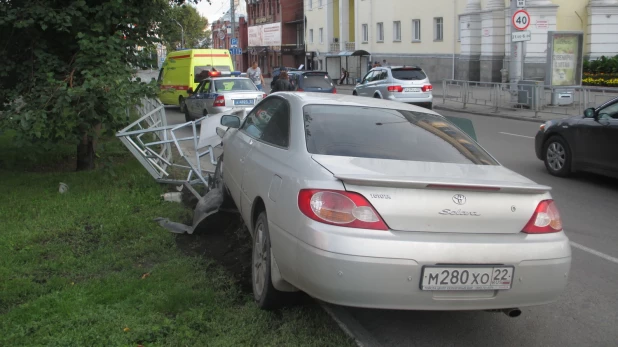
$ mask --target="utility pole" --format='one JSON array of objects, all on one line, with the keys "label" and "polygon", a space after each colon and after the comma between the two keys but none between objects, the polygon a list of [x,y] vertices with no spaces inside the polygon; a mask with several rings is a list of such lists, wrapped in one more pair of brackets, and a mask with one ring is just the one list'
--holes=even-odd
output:
[{"label": "utility pole", "polygon": [[185,48],[184,47],[184,29],[183,27],[177,20],[173,19],[181,28],[181,49]]},{"label": "utility pole", "polygon": [[[231,39],[235,39],[236,38],[235,33],[235,0],[230,0],[230,12],[231,20],[230,18],[231,26],[231,37],[230,41],[231,43]],[[236,70],[236,56],[234,56],[232,60],[233,65],[233,69]]]}]

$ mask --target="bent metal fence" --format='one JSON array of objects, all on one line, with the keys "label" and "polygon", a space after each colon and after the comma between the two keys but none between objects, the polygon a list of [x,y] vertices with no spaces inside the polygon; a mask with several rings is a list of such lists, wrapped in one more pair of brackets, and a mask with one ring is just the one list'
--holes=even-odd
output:
[{"label": "bent metal fence", "polygon": [[[176,185],[183,185],[199,199],[201,196],[193,186],[200,185],[207,187],[217,162],[214,153],[214,148],[221,144],[221,139],[216,133],[216,128],[222,115],[214,115],[210,117],[175,125],[168,125],[164,105],[157,99],[145,99],[136,108],[139,118],[123,129],[118,131],[116,135],[157,182]],[[245,111],[241,110],[231,110],[229,114],[237,114],[244,119]],[[206,155],[208,160],[201,161]]]},{"label": "bent metal fence", "polygon": [[539,117],[539,113],[546,113],[567,116],[581,115],[586,108],[595,107],[613,98],[618,97],[618,88],[608,88],[583,86],[571,87],[548,86],[539,81],[522,81],[518,84],[481,82],[457,80],[443,80],[442,103],[453,102],[462,104],[465,110],[471,104],[485,107],[493,113],[498,113],[502,110],[526,110],[534,112],[534,117]]}]

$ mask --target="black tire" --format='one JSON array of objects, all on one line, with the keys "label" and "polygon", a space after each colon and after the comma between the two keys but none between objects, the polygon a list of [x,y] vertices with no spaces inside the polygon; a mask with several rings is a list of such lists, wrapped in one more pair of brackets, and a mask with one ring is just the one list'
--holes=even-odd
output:
[{"label": "black tire", "polygon": [[186,107],[185,100],[183,96],[179,96],[179,104],[180,112],[186,112]]},{"label": "black tire", "polygon": [[185,112],[184,110],[185,117],[185,121],[188,122],[193,121],[192,117],[191,117],[187,108],[185,106]]},{"label": "black tire", "polygon": [[374,98],[382,99],[380,98],[382,97],[378,94],[374,94]]},{"label": "black tire", "polygon": [[560,136],[551,136],[545,143],[543,149],[543,158],[547,171],[552,175],[560,177],[567,177],[571,172],[572,157],[570,148],[565,140]]},{"label": "black tire", "polygon": [[276,290],[272,284],[271,271],[271,245],[266,212],[262,211],[259,215],[256,221],[254,231],[252,249],[252,287],[254,295],[254,299],[260,309],[267,310],[271,310],[279,308],[286,303],[287,293]]},{"label": "black tire", "polygon": [[355,91],[353,91],[352,95],[354,96],[358,96],[357,92]]},{"label": "black tire", "polygon": [[430,110],[434,109],[433,108],[433,103],[427,103],[426,108]]}]

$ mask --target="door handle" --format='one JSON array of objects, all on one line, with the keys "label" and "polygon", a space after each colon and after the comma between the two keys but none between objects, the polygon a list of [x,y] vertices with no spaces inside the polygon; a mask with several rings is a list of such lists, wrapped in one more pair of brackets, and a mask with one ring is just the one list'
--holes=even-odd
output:
[{"label": "door handle", "polygon": [[245,159],[243,158],[241,158],[240,161],[242,163],[244,163]]},{"label": "door handle", "polygon": [[249,142],[250,145],[253,145],[253,141],[252,138]]}]

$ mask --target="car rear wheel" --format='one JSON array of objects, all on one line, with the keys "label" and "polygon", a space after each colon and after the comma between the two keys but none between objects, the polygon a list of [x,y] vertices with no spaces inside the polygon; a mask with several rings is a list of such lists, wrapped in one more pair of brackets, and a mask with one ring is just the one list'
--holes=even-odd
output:
[{"label": "car rear wheel", "polygon": [[185,117],[185,121],[188,122],[192,121],[192,117],[191,117],[187,108],[185,106],[185,112],[184,110]]},{"label": "car rear wheel", "polygon": [[567,143],[562,137],[554,136],[546,141],[544,148],[544,161],[546,168],[551,175],[562,177],[568,176],[571,172],[571,153]]},{"label": "car rear wheel", "polygon": [[207,117],[208,116],[208,112],[205,108],[203,111],[203,117]]},{"label": "car rear wheel", "polygon": [[276,290],[272,284],[271,273],[271,245],[266,212],[262,211],[259,215],[255,224],[252,255],[252,285],[255,301],[261,309],[269,310],[279,308],[284,304],[287,293]]},{"label": "car rear wheel", "polygon": [[375,98],[381,99],[381,98],[379,94],[375,94],[374,97]]},{"label": "car rear wheel", "polygon": [[352,95],[354,96],[358,96],[357,92],[355,91],[353,91]]},{"label": "car rear wheel", "polygon": [[433,103],[428,103],[426,106],[427,109],[432,110],[433,108]]}]

